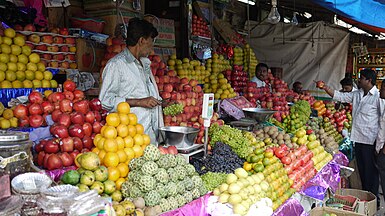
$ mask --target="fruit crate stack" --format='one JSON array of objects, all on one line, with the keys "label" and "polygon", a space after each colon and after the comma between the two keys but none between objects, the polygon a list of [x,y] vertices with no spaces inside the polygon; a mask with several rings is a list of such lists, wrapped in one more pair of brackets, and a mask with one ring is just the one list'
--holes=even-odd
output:
[{"label": "fruit crate stack", "polygon": [[55,28],[48,32],[40,32],[24,31],[20,31],[21,34],[25,35],[27,39],[26,44],[31,47],[32,51],[39,54],[42,60],[48,68],[71,69],[77,69],[76,58],[76,37],[68,35],[68,29],[63,29]]}]

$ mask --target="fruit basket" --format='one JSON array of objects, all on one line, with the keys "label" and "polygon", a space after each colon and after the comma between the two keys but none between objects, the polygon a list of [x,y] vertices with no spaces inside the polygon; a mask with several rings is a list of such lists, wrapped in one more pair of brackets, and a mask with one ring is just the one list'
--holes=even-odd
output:
[{"label": "fruit basket", "polygon": [[255,119],[256,121],[261,122],[265,122],[277,111],[263,108],[246,108],[242,109],[247,119],[248,118]]},{"label": "fruit basket", "polygon": [[165,127],[161,127],[159,130],[163,139],[165,144],[168,145],[175,146],[178,148],[185,148],[193,145],[196,137],[199,131],[199,129],[190,127],[176,126],[167,126]]}]

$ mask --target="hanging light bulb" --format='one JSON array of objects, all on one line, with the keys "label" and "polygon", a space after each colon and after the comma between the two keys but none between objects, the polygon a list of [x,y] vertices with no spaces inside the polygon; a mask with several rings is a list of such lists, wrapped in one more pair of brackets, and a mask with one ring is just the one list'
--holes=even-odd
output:
[{"label": "hanging light bulb", "polygon": [[298,20],[296,16],[297,12],[293,12],[293,17],[291,21],[291,24],[294,25],[298,25],[299,24]]},{"label": "hanging light bulb", "polygon": [[277,24],[280,20],[280,15],[276,6],[277,6],[277,0],[272,0],[272,7],[267,19],[268,22],[272,24]]}]

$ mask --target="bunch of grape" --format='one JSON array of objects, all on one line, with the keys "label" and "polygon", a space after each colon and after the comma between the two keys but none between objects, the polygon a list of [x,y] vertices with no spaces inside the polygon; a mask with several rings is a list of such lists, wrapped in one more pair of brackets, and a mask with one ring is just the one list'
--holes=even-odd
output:
[{"label": "bunch of grape", "polygon": [[251,143],[249,139],[243,135],[242,131],[240,130],[227,125],[220,126],[217,124],[212,124],[209,130],[210,141],[210,145],[214,147],[215,146],[217,142],[221,142],[225,143],[230,146],[235,153],[240,157],[242,158],[246,158],[252,150],[250,150],[251,146]]},{"label": "bunch of grape", "polygon": [[182,104],[176,103],[178,104],[173,104],[168,106],[163,109],[163,111],[164,115],[168,115],[175,116],[183,112],[184,106]]},{"label": "bunch of grape", "polygon": [[208,172],[200,177],[202,178],[205,187],[208,191],[212,191],[217,187],[223,183],[226,182],[227,174],[225,173],[220,173]]},{"label": "bunch of grape", "polygon": [[201,160],[197,160],[193,162],[193,164],[197,172],[201,175],[209,172],[230,173],[234,172],[234,170],[243,166],[244,160],[239,157],[234,152],[229,145],[225,144],[219,141],[214,147],[211,155],[209,155],[205,158]]}]

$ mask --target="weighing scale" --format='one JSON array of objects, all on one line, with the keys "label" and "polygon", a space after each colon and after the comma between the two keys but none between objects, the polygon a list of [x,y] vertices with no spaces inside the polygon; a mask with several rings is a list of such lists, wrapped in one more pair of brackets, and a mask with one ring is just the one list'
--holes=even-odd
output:
[{"label": "weighing scale", "polygon": [[[188,163],[192,163],[193,160],[199,160],[202,158],[207,156],[208,134],[208,127],[209,129],[211,123],[211,119],[213,115],[214,98],[214,94],[210,93],[208,94],[204,94],[203,98],[202,113],[202,117],[204,120],[205,136],[204,141],[205,139],[204,145],[200,144],[193,144],[192,146],[184,147],[179,147],[175,146],[177,149],[179,154],[181,154],[185,158]],[[168,144],[167,146],[164,147],[168,147]]]}]

